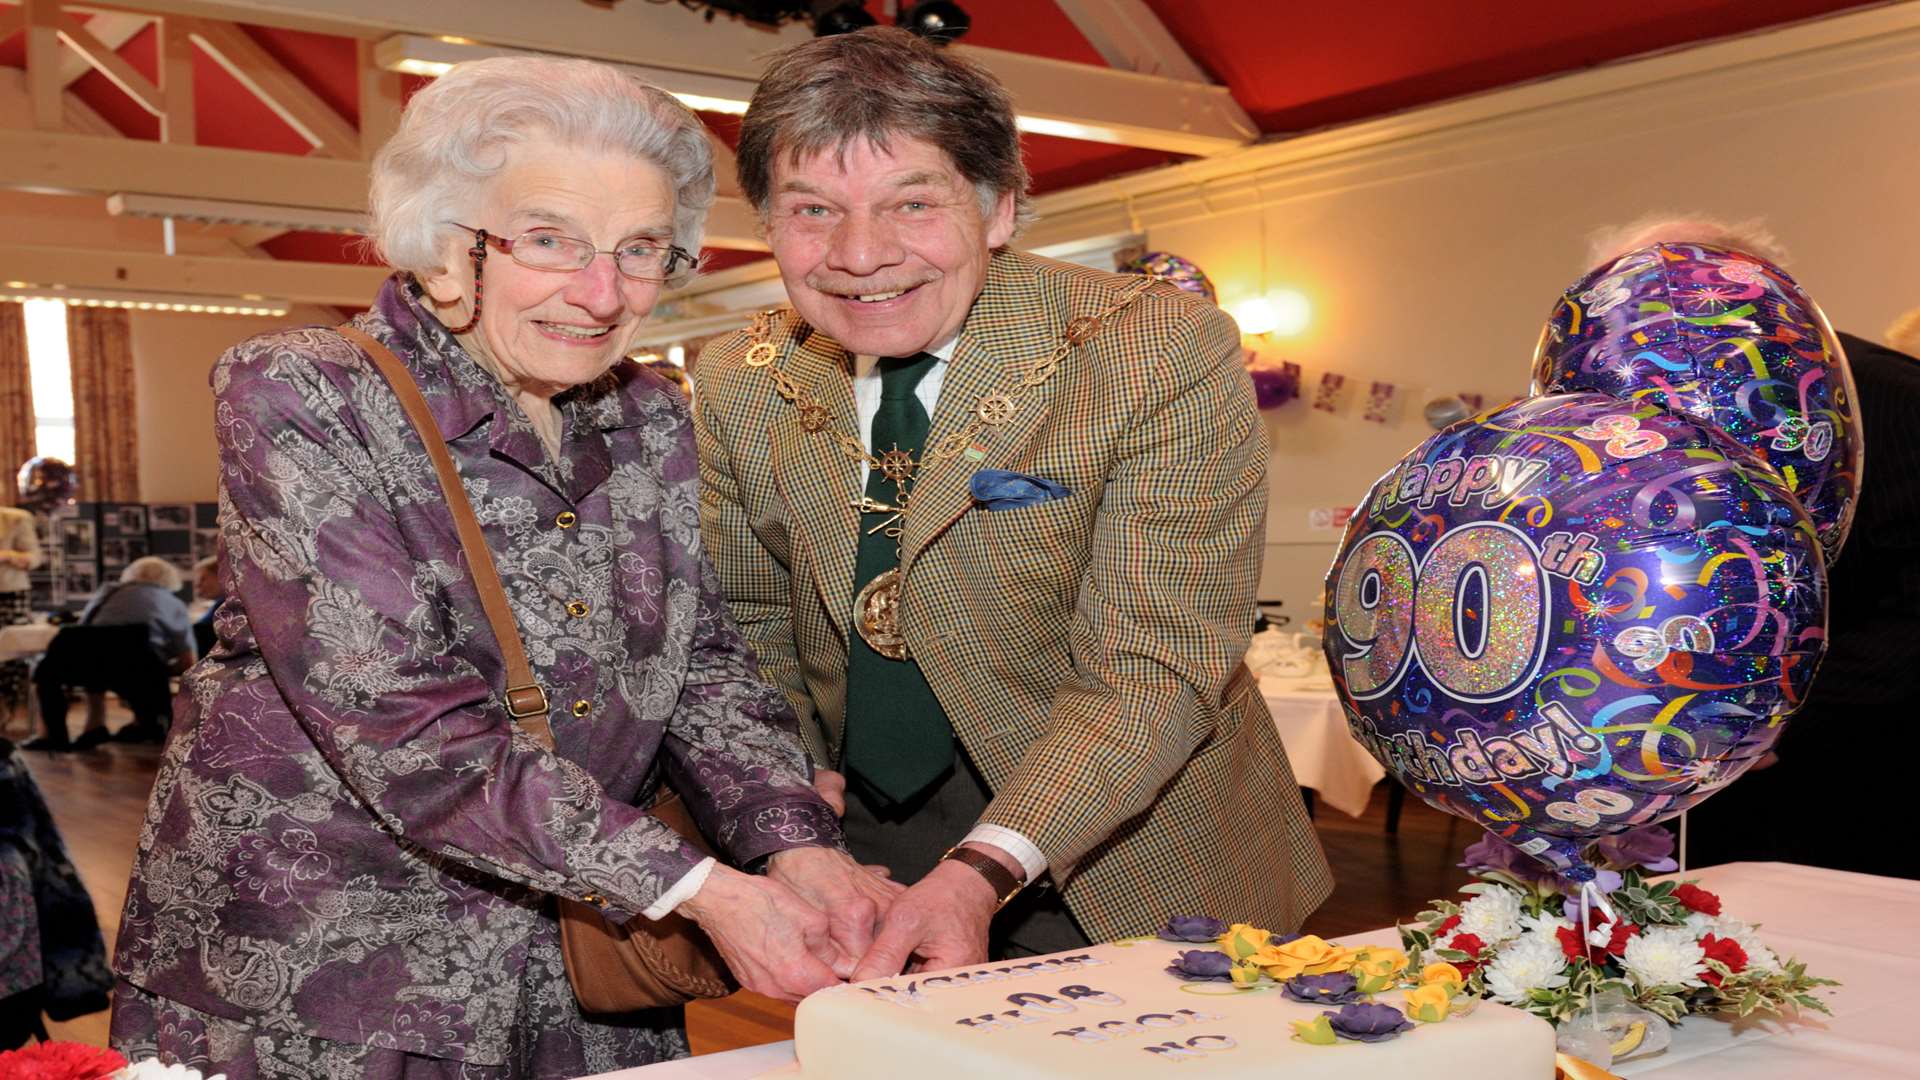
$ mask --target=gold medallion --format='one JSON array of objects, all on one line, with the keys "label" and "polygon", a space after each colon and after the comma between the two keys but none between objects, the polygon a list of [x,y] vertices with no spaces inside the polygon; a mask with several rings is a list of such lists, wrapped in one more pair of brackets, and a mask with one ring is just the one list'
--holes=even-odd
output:
[{"label": "gold medallion", "polygon": [[855,599],[854,614],[857,631],[870,648],[880,656],[896,661],[908,659],[908,647],[900,626],[900,605],[903,579],[900,570],[896,567],[882,572],[861,589]]},{"label": "gold medallion", "polygon": [[826,408],[818,404],[809,404],[801,408],[799,414],[800,423],[804,431],[811,433],[817,433],[826,427],[830,418],[830,414]]},{"label": "gold medallion", "polygon": [[1081,316],[1070,320],[1065,329],[1064,337],[1069,344],[1077,346],[1090,339],[1098,333],[1101,325],[1100,318],[1093,316]]},{"label": "gold medallion", "polygon": [[912,476],[916,464],[911,453],[896,447],[879,456],[879,466],[882,473],[887,479],[897,485],[905,484]]},{"label": "gold medallion", "polygon": [[745,359],[746,365],[753,368],[761,368],[771,365],[776,357],[777,351],[773,343],[764,341],[754,345],[749,349]]},{"label": "gold medallion", "polygon": [[979,419],[986,424],[996,426],[1004,424],[1012,418],[1017,409],[1016,403],[1005,394],[994,393],[981,398],[977,406],[976,413]]}]

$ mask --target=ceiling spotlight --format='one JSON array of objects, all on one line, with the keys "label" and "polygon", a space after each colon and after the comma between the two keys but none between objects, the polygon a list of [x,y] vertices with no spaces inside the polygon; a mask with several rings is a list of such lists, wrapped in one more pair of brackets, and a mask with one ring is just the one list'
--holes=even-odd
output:
[{"label": "ceiling spotlight", "polygon": [[815,35],[820,37],[854,32],[876,24],[876,18],[866,11],[863,4],[857,0],[814,0],[812,7],[812,18]]},{"label": "ceiling spotlight", "polygon": [[915,34],[942,44],[956,40],[968,32],[971,24],[970,16],[952,0],[921,0],[902,11],[897,23]]}]

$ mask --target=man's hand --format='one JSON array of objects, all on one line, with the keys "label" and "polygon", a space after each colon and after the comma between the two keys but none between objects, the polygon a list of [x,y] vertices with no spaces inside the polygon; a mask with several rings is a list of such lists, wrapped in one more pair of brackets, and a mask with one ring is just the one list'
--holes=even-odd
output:
[{"label": "man's hand", "polygon": [[768,875],[791,889],[826,915],[830,940],[839,952],[831,965],[836,975],[846,978],[870,947],[881,920],[905,887],[857,863],[848,854],[832,848],[808,847],[777,852],[768,859]]},{"label": "man's hand", "polygon": [[814,789],[821,799],[826,802],[837,816],[844,817],[846,812],[846,780],[844,775],[831,769],[815,769],[813,781]]},{"label": "man's hand", "polygon": [[826,916],[781,882],[770,878],[744,874],[723,865],[715,865],[702,887],[676,910],[695,921],[706,932],[736,978],[748,989],[786,1001],[797,1001],[808,993],[840,982],[829,963],[836,956]]},{"label": "man's hand", "polygon": [[[880,932],[852,975],[852,981],[894,976],[906,969],[909,957],[918,957],[913,970],[934,970],[984,962],[987,957],[988,928],[998,906],[998,895],[979,872],[959,862],[943,861],[900,896],[886,914]],[[997,858],[1018,874],[1018,862],[991,845],[968,844]]]}]

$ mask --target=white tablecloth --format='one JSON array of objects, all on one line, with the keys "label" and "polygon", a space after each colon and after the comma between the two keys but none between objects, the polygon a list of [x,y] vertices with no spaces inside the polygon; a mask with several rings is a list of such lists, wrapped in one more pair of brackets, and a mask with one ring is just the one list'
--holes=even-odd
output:
[{"label": "white tablecloth", "polygon": [[[1682,1080],[1912,1080],[1920,1075],[1920,1021],[1907,994],[1920,978],[1920,882],[1773,863],[1746,863],[1710,868],[1686,875],[1722,897],[1725,913],[1762,926],[1761,936],[1779,956],[1804,961],[1812,974],[1839,979],[1844,985],[1825,994],[1834,1017],[1808,1013],[1794,1021],[1690,1019],[1674,1031],[1672,1045],[1660,1055],[1614,1066],[1620,1077]],[[601,1075],[593,1080],[746,1080],[794,1062],[791,1041]],[[1389,928],[1337,939],[1345,944],[1398,944],[1397,934]]]},{"label": "white tablecloth", "polygon": [[1354,817],[1364,814],[1373,786],[1386,776],[1383,768],[1361,744],[1352,738],[1343,711],[1325,672],[1305,678],[1289,678],[1267,675],[1259,678],[1262,693],[1287,752],[1288,760],[1299,784],[1316,792],[1321,802]]},{"label": "white tablecloth", "polygon": [[44,652],[58,631],[58,627],[46,624],[24,624],[0,628],[0,661],[32,656]]}]

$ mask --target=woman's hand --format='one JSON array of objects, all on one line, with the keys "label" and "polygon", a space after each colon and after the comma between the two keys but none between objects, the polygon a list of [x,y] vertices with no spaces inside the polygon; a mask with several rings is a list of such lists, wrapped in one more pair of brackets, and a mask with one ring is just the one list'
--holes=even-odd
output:
[{"label": "woman's hand", "polygon": [[831,938],[828,917],[779,880],[745,874],[722,865],[715,865],[702,887],[676,910],[697,922],[713,942],[732,973],[746,989],[788,1001],[797,1001],[811,992],[841,982],[831,964],[841,957]]},{"label": "woman's hand", "polygon": [[768,875],[788,886],[825,915],[829,925],[829,938],[839,954],[830,962],[835,974],[844,979],[851,974],[860,958],[865,955],[886,913],[905,887],[888,879],[884,868],[862,866],[847,854],[834,848],[806,847],[777,852],[768,859]]}]

